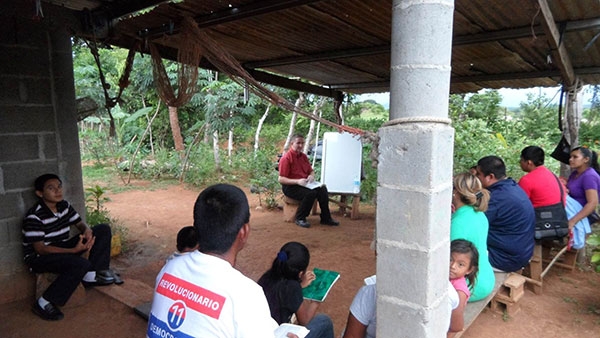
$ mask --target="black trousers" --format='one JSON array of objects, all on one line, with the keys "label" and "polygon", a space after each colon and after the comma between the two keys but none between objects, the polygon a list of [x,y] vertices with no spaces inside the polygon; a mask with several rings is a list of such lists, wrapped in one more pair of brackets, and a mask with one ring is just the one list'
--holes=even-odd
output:
[{"label": "black trousers", "polygon": [[[30,259],[27,263],[34,272],[39,273],[49,272],[58,274],[57,278],[48,288],[43,294],[44,298],[56,305],[63,306],[67,301],[75,290],[85,274],[89,271],[93,271],[108,270],[110,262],[111,234],[110,227],[106,224],[100,224],[92,228],[93,235],[96,237],[94,245],[90,251],[88,260],[77,254],[70,254],[66,253],[42,255]],[[75,247],[80,238],[77,236],[67,241],[57,244],[56,246],[67,248]]]},{"label": "black trousers", "polygon": [[320,217],[322,221],[329,221],[331,218],[329,207],[328,192],[326,186],[322,186],[314,189],[309,189],[303,186],[297,185],[282,185],[282,190],[285,195],[291,198],[302,201],[296,213],[296,219],[305,219],[309,215],[316,198],[318,200],[321,211]]}]

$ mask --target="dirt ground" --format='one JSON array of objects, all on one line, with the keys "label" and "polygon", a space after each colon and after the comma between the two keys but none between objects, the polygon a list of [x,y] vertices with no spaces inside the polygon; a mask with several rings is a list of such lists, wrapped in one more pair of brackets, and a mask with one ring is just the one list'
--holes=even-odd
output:
[{"label": "dirt ground", "polygon": [[[310,266],[338,271],[342,276],[318,311],[330,314],[334,322],[336,337],[340,334],[346,322],[349,307],[364,278],[375,273],[375,254],[370,248],[375,222],[375,207],[361,204],[361,218],[355,221],[334,212],[334,217],[342,222],[338,228],[318,225],[318,216],[308,217],[313,227],[305,229],[283,221],[283,213],[279,210],[261,210],[258,206],[258,197],[246,190],[251,206],[251,233],[248,245],[239,255],[236,267],[255,281],[268,269],[279,248],[288,241],[298,241],[307,245],[311,254]],[[462,337],[469,338],[508,337],[600,337],[600,274],[580,271],[568,272],[555,268],[546,276],[543,295],[536,295],[528,290],[521,301],[521,311],[511,319],[485,310]],[[113,215],[129,230],[127,252],[113,260],[113,265],[121,272],[124,279],[136,279],[153,287],[155,279],[167,256],[175,250],[175,235],[181,227],[192,224],[192,211],[194,202],[200,190],[175,185],[161,190],[133,190],[107,196],[113,200],[105,205]],[[38,320],[29,310],[29,305],[22,302],[10,305],[0,310],[0,317],[10,314],[18,319],[8,321],[2,320],[0,336],[15,337],[36,337],[42,331],[45,337],[89,337],[102,336],[125,337],[144,336],[146,322],[134,315],[120,310],[98,294],[91,294],[95,300],[94,308],[65,311],[67,318],[59,323],[49,323]],[[81,323],[90,322],[91,333],[81,334],[73,332],[68,323]],[[410,333],[399,333],[398,337],[410,337]],[[147,182],[135,182],[141,186],[148,186]],[[97,323],[112,323],[103,326]]]},{"label": "dirt ground", "polygon": [[[338,228],[318,225],[318,216],[308,217],[313,227],[305,229],[283,221],[282,211],[257,210],[258,202],[257,196],[247,191],[251,206],[251,233],[248,245],[240,254],[236,267],[255,281],[268,269],[278,250],[285,242],[293,240],[302,242],[309,248],[311,255],[310,266],[340,271],[341,277],[319,310],[330,315],[334,321],[336,335],[340,334],[347,320],[348,309],[356,292],[360,287],[364,278],[375,273],[375,254],[370,248],[375,222],[375,208],[365,204],[361,205],[361,219],[352,220],[337,213],[333,215],[342,222]],[[600,337],[600,274],[577,271],[569,273],[557,268],[551,270],[545,281],[543,296],[537,296],[529,290],[521,301],[522,310],[513,318],[506,318],[488,311],[479,316],[463,337],[467,338],[484,337]],[[173,186],[165,190],[151,191],[132,191],[110,196],[112,200],[107,206],[112,214],[120,219],[130,230],[129,252],[116,261],[126,274],[152,285],[165,257],[174,250],[176,233],[180,227],[192,224],[192,214],[193,204],[200,190]]]}]

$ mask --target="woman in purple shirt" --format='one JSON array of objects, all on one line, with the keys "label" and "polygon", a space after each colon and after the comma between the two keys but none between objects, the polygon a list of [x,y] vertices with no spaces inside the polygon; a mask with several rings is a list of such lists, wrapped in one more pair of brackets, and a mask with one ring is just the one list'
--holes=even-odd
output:
[{"label": "woman in purple shirt", "polygon": [[[577,147],[571,151],[570,155],[569,164],[573,171],[569,177],[567,187],[569,190],[569,195],[580,203],[584,207],[576,215],[569,220],[569,228],[571,228],[581,220],[590,215],[594,212],[598,204],[598,193],[600,190],[600,175],[598,174],[599,168],[597,154],[589,149],[584,147]],[[590,219],[590,224],[594,221]]]}]

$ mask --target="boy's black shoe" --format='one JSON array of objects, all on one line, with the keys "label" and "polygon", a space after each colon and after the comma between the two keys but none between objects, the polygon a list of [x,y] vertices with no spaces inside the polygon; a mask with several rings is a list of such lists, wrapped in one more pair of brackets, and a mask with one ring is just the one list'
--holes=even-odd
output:
[{"label": "boy's black shoe", "polygon": [[309,223],[304,219],[296,219],[295,222],[298,226],[305,228],[309,228],[310,227],[310,223]]},{"label": "boy's black shoe", "polygon": [[330,219],[326,221],[321,221],[320,224],[325,225],[334,226],[338,226],[339,224],[339,222],[333,219]]},{"label": "boy's black shoe", "polygon": [[48,303],[43,309],[36,300],[32,309],[34,313],[41,317],[42,319],[50,321],[55,321],[60,320],[64,318],[64,314],[55,306],[51,303]]}]

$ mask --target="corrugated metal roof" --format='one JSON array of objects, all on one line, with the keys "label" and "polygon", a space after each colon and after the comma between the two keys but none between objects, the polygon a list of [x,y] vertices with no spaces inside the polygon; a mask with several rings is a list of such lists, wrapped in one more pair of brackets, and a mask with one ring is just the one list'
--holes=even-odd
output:
[{"label": "corrugated metal roof", "polygon": [[[549,57],[551,49],[546,37],[539,26],[542,15],[538,9],[538,1],[508,0],[456,0],[453,33],[455,40],[452,55],[452,75],[451,92],[475,91],[482,88],[556,86],[561,80],[555,60]],[[243,64],[260,62],[283,58],[353,50],[360,48],[390,46],[392,5],[392,0],[333,0],[307,1],[297,6],[217,24],[205,28],[233,55]],[[389,82],[390,54],[388,48],[373,54],[357,56],[333,57],[314,61],[269,65],[263,69],[276,73],[299,77],[324,85],[353,87],[345,91],[357,93],[388,90],[384,83]],[[187,0],[180,3],[163,4],[145,14],[120,20],[115,31],[116,35],[107,41],[128,48],[123,37],[136,38],[147,29],[159,28],[163,25],[176,27],[183,15],[191,15],[199,21],[223,11],[250,5],[256,6],[274,1],[228,0]],[[584,48],[600,30],[600,19],[597,27],[577,31],[565,30],[562,39],[576,73],[587,83],[598,83],[600,76],[593,67],[600,67],[600,39],[585,51]],[[559,30],[568,27],[560,23],[600,18],[600,1],[594,0],[550,0],[549,4]],[[466,44],[457,42],[480,34],[501,33],[510,29],[520,30],[521,36]],[[149,36],[149,40],[175,48],[174,38],[161,34]],[[101,3],[101,0],[51,0],[65,5],[80,6],[84,3]]]}]

